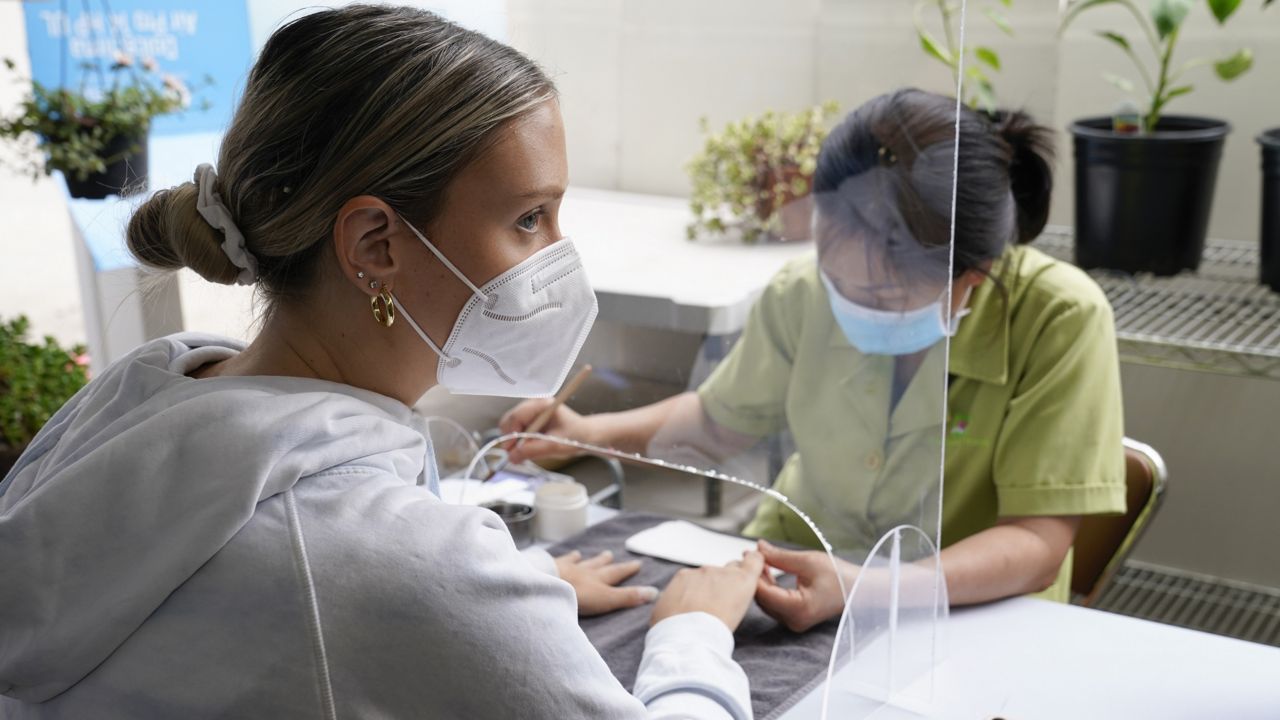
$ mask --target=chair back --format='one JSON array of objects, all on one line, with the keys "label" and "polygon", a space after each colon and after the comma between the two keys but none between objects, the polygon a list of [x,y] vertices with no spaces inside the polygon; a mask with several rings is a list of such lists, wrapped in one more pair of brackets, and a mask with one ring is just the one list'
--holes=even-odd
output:
[{"label": "chair back", "polygon": [[1079,598],[1078,603],[1087,606],[1093,605],[1110,579],[1118,570],[1136,542],[1149,524],[1162,499],[1167,481],[1167,471],[1163,459],[1151,446],[1125,437],[1124,442],[1126,493],[1126,512],[1121,515],[1093,515],[1082,518],[1075,542],[1071,586],[1072,594]]}]

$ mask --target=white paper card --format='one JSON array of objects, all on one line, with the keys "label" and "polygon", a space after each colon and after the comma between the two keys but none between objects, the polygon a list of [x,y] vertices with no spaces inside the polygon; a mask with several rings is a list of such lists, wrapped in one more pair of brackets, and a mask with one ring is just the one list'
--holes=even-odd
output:
[{"label": "white paper card", "polygon": [[[741,559],[744,551],[756,549],[756,541],[717,533],[687,521],[675,520],[665,522],[632,535],[625,543],[625,548],[631,552],[696,567],[707,566],[720,566]],[[775,576],[781,574],[776,568],[770,568]]]}]

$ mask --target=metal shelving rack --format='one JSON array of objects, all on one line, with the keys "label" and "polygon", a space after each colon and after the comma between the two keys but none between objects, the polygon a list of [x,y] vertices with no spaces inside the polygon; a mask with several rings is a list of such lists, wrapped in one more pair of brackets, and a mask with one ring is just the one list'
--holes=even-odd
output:
[{"label": "metal shelving rack", "polygon": [[[1133,275],[1103,270],[1088,271],[1105,292],[1114,309],[1121,360],[1152,365],[1280,380],[1280,294],[1258,283],[1258,252],[1256,243],[1224,240],[1209,240],[1198,272],[1160,278],[1145,274]],[[1066,262],[1074,260],[1071,228],[1050,227],[1033,246]]]}]

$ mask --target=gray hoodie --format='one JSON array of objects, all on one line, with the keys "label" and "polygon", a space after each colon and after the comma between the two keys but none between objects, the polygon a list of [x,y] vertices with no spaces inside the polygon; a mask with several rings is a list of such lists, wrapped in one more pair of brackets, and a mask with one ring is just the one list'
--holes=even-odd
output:
[{"label": "gray hoodie", "polygon": [[569,584],[533,568],[516,550],[502,523],[488,510],[444,504],[435,493],[434,464],[420,424],[407,406],[374,393],[323,381],[278,377],[189,378],[187,372],[240,351],[238,343],[208,336],[179,335],[146,344],[107,370],[54,415],[0,486],[0,718],[374,717],[750,717],[746,678],[731,658],[733,638],[717,620],[699,612],[673,617],[653,627],[633,697],[621,687],[576,624],[575,597]]}]

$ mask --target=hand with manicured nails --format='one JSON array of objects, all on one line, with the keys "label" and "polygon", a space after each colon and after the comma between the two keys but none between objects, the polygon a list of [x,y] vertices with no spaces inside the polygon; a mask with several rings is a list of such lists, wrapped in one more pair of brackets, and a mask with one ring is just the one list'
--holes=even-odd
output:
[{"label": "hand with manicured nails", "polygon": [[580,616],[592,616],[641,605],[654,601],[659,595],[658,589],[650,586],[616,587],[620,583],[636,574],[642,565],[639,560],[613,564],[612,552],[606,551],[584,561],[580,552],[576,550],[554,559],[560,577],[574,587],[578,602],[578,611]]},{"label": "hand with manicured nails", "polygon": [[[845,607],[839,580],[826,553],[821,551],[797,551],[778,548],[763,540],[758,540],[758,548],[767,565],[797,576],[797,588],[780,587],[767,569],[758,575],[755,593],[755,600],[765,612],[794,632],[803,632],[820,623],[839,616]],[[858,568],[850,563],[836,559],[847,586],[851,587]]]},{"label": "hand with manicured nails", "polygon": [[732,631],[740,624],[750,606],[755,589],[756,579],[764,569],[764,559],[759,552],[750,551],[743,554],[743,559],[718,567],[685,568],[677,572],[655,604],[650,624],[655,625],[662,620],[675,615],[691,612],[706,612],[718,618]]},{"label": "hand with manicured nails", "polygon": [[[537,432],[589,443],[586,418],[563,404],[555,409],[546,424]],[[508,448],[510,462],[514,464],[533,459],[561,459],[575,456],[579,452],[570,446],[543,440],[527,439],[517,447]],[[555,401],[552,397],[524,401],[508,412],[500,419],[499,428],[502,434],[524,432],[543,411],[547,406]]]}]

